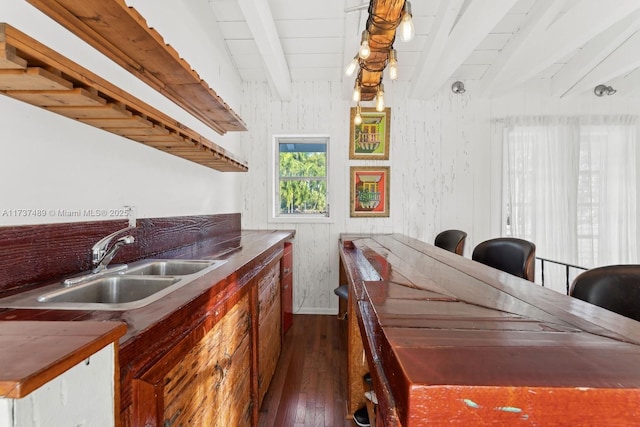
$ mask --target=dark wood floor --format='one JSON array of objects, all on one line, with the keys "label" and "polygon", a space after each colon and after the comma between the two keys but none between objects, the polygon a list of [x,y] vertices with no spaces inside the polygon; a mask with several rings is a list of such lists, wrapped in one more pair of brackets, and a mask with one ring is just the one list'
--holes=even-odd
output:
[{"label": "dark wood floor", "polygon": [[336,316],[316,315],[294,315],[292,328],[287,332],[281,354],[275,374],[260,411],[259,426],[264,427],[307,427],[311,426],[338,427],[351,427],[356,425],[346,418],[346,329],[344,321],[338,320]]}]

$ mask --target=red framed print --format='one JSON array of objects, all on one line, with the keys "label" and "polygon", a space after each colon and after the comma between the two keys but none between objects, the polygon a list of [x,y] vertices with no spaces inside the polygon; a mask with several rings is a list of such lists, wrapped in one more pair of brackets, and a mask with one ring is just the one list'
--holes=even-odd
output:
[{"label": "red framed print", "polygon": [[386,166],[384,167],[350,167],[350,217],[389,217],[389,195],[390,167]]}]

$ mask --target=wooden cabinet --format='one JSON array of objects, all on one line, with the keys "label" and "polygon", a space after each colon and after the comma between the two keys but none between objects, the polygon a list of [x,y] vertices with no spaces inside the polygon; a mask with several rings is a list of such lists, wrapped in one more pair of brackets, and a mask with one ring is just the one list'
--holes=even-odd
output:
[{"label": "wooden cabinet", "polygon": [[258,344],[258,387],[259,405],[261,405],[275,371],[280,354],[281,346],[281,311],[280,270],[276,264],[260,279],[258,286],[258,315],[259,321]]},{"label": "wooden cabinet", "polygon": [[205,325],[195,329],[139,378],[133,381],[134,426],[170,426],[191,425],[214,426],[248,426],[252,424],[251,375],[252,371],[251,338],[250,293],[246,293],[223,317],[207,331]]},{"label": "wooden cabinet", "polygon": [[282,305],[282,334],[286,333],[292,325],[293,319],[293,246],[291,242],[285,242],[284,247],[284,253],[281,262],[281,283]]},{"label": "wooden cabinet", "polygon": [[247,426],[257,425],[259,408],[273,378],[281,350],[281,311],[280,260],[278,251],[274,249],[270,258],[255,271],[255,275],[243,286],[234,281],[208,301],[215,306],[208,308],[208,317],[186,330],[183,338],[173,345],[148,368],[141,371],[132,381],[131,426]]},{"label": "wooden cabinet", "polygon": [[[280,267],[283,251],[282,239],[254,256],[249,257],[240,252],[236,256],[242,259],[243,266],[209,287],[207,292],[201,294],[153,325],[152,330],[138,336],[138,341],[125,346],[123,385],[122,427],[217,426],[257,426],[260,407],[273,377],[280,356],[282,330],[281,315]],[[192,285],[204,287],[209,285],[204,279]]]}]

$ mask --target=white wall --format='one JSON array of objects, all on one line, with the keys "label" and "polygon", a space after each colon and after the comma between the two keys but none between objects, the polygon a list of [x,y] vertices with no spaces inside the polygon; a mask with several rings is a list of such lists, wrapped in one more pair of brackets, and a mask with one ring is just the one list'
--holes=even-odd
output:
[{"label": "white wall", "polygon": [[[493,99],[482,99],[475,96],[473,82],[466,83],[467,91],[464,95],[454,95],[446,86],[429,101],[418,101],[409,99],[407,85],[400,82],[386,86],[385,97],[391,109],[390,160],[384,163],[348,160],[350,103],[341,99],[341,85],[313,82],[294,83],[292,100],[288,102],[274,101],[267,84],[245,82],[242,114],[251,131],[242,136],[248,146],[250,169],[243,186],[243,228],[288,228],[297,230],[294,245],[294,311],[302,313],[336,313],[337,297],[332,293],[338,282],[338,239],[341,232],[376,233],[401,233],[429,242],[443,229],[458,228],[469,232],[464,255],[469,258],[476,243],[500,235],[501,203],[502,133],[499,119],[518,114],[577,114],[638,113],[640,103],[621,94],[606,98],[598,98],[590,94],[562,100],[548,98],[545,82]],[[284,133],[318,133],[330,135],[330,198],[332,222],[328,224],[278,224],[269,222],[269,194],[272,135]],[[374,164],[391,166],[390,218],[349,218],[349,166]]]},{"label": "white wall", "polygon": [[[252,131],[242,137],[248,145],[250,170],[244,183],[243,228],[288,228],[297,230],[294,245],[294,311],[302,313],[336,313],[337,297],[332,293],[338,282],[338,239],[341,232],[376,233],[401,233],[430,242],[441,229],[451,228],[468,230],[470,246],[476,238],[484,239],[491,234],[490,224],[491,212],[490,186],[492,161],[490,154],[491,132],[488,101],[471,102],[469,97],[458,97],[445,90],[429,101],[410,101],[406,95],[407,87],[400,83],[388,86],[385,95],[391,109],[390,160],[382,162],[348,160],[350,103],[342,99],[340,84],[309,82],[293,84],[292,99],[289,103],[272,99],[268,84],[245,83],[242,115]],[[269,223],[272,135],[285,133],[317,133],[330,135],[330,197],[332,222],[328,224],[283,224]],[[349,166],[389,165],[391,178],[390,218],[349,218]]]},{"label": "white wall", "polygon": [[[143,145],[4,96],[0,96],[0,183],[0,225],[11,225],[81,221],[104,218],[53,216],[60,210],[95,209],[116,209],[126,205],[135,205],[138,217],[155,217],[239,212],[241,208],[241,173],[222,173],[156,150]],[[98,52],[23,0],[3,0],[0,4],[0,22],[5,22],[124,89],[240,157],[244,157],[239,132],[221,136]],[[144,7],[144,2],[139,2],[149,23],[156,27],[167,43],[172,44],[212,87],[219,87],[218,94],[238,113],[241,87],[222,42],[213,35],[208,37],[201,36],[214,20],[207,0],[185,2],[186,7]],[[42,209],[47,213],[43,216],[16,216],[13,212],[21,209]],[[185,27],[176,23],[187,25],[191,32],[199,35],[197,42],[185,43]],[[167,18],[174,24],[167,26]],[[198,71],[197,66],[207,67]]]}]

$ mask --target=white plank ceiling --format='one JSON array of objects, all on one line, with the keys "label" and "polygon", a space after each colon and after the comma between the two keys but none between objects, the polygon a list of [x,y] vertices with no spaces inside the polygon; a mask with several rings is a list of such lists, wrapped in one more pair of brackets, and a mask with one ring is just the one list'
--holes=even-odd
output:
[{"label": "white plank ceiling", "polygon": [[[593,90],[599,84],[611,85],[620,92],[634,97],[640,94],[640,0],[412,0],[412,7],[416,36],[410,43],[402,43],[399,39],[393,44],[398,53],[399,79],[410,83],[412,97],[426,100],[442,87],[456,80],[474,81],[475,92],[485,97],[498,96],[533,80],[548,79],[552,95],[559,98]],[[209,0],[233,60],[243,81],[268,81],[281,99],[289,100],[292,81],[324,81],[341,82],[348,95],[355,78],[344,76],[344,69],[356,52],[368,15],[367,0]]]}]

